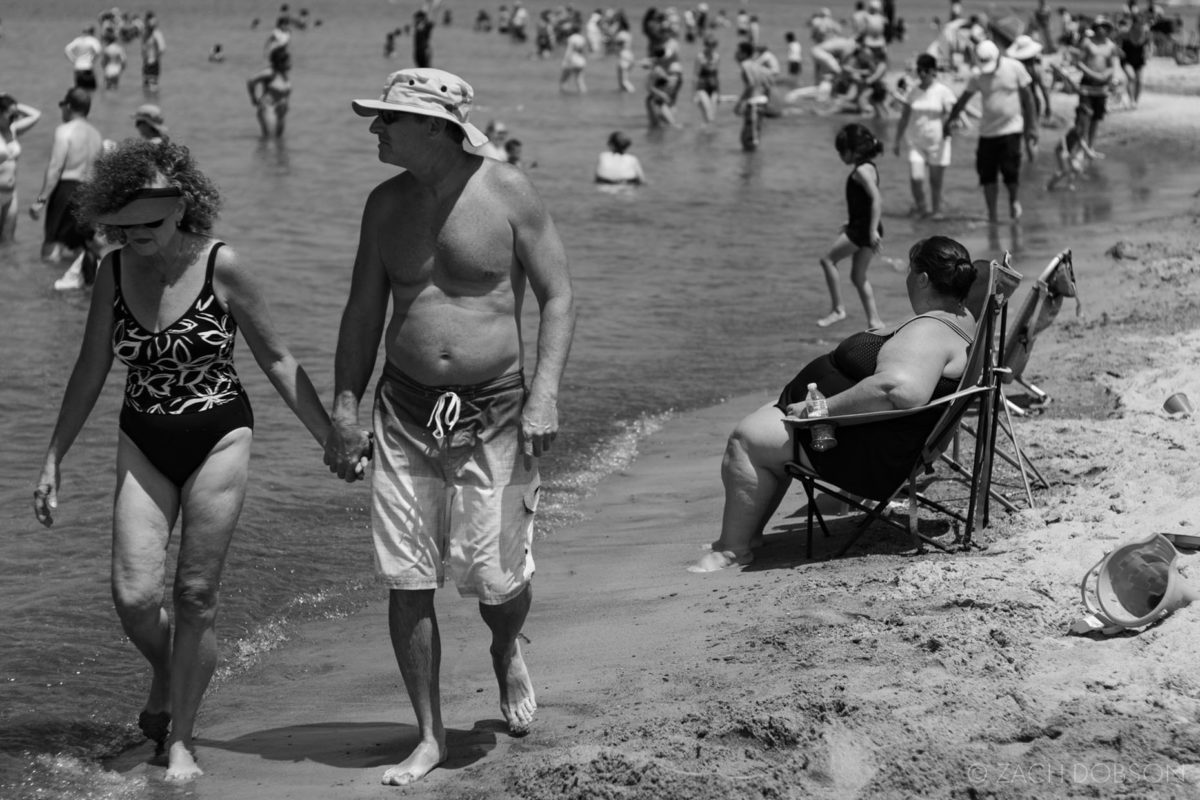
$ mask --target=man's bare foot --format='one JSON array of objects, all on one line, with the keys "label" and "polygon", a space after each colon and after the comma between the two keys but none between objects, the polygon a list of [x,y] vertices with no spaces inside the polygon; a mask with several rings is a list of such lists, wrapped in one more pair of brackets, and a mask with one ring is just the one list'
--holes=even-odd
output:
[{"label": "man's bare foot", "polygon": [[164,778],[168,781],[179,783],[190,781],[203,775],[202,771],[197,764],[193,753],[183,741],[177,741],[172,743],[168,752],[168,767]]},{"label": "man's bare foot", "polygon": [[498,655],[493,652],[493,664],[500,691],[501,711],[508,725],[509,733],[515,736],[524,736],[529,732],[537,707],[533,685],[522,656],[519,640],[514,643],[509,653]]},{"label": "man's bare foot", "polygon": [[421,741],[405,760],[385,772],[381,780],[382,785],[402,786],[416,782],[445,761],[447,754],[447,747],[443,744]]},{"label": "man's bare foot", "polygon": [[876,319],[869,320],[867,330],[876,330],[885,327],[884,321],[880,318],[874,318]]},{"label": "man's bare foot", "polygon": [[730,551],[711,550],[696,563],[688,567],[687,571],[694,573],[705,573],[717,571],[733,566],[742,566],[753,562],[753,555],[749,553],[738,555]]},{"label": "man's bare foot", "polygon": [[827,315],[817,320],[818,327],[827,327],[845,319],[847,314],[844,308],[839,307]]}]

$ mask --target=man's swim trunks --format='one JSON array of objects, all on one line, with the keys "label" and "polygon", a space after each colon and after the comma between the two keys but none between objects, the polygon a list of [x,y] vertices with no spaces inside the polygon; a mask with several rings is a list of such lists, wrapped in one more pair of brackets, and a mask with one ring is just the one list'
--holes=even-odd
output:
[{"label": "man's swim trunks", "polygon": [[441,587],[448,572],[462,595],[477,597],[482,604],[498,605],[519,596],[535,571],[531,551],[534,518],[540,486],[536,463],[526,468],[521,446],[520,419],[526,396],[523,373],[516,372],[477,386],[423,386],[388,363],[377,388],[373,421],[375,439],[372,502],[372,525],[378,571],[390,589],[423,590]]},{"label": "man's swim trunks", "polygon": [[78,221],[75,215],[76,207],[74,196],[81,183],[74,180],[61,180],[56,184],[47,204],[44,225],[44,240],[47,245],[57,243],[71,249],[80,249],[91,239],[93,232],[90,227]]}]

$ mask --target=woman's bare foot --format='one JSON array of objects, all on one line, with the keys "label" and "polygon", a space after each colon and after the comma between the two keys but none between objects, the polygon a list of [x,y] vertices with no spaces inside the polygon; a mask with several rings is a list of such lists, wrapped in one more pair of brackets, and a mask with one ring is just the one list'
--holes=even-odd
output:
[{"label": "woman's bare foot", "polygon": [[730,551],[721,551],[713,549],[694,564],[686,568],[691,573],[704,573],[713,572],[733,566],[742,566],[753,562],[753,555],[749,553],[738,555]]},{"label": "woman's bare foot", "polygon": [[493,652],[493,664],[500,691],[501,711],[508,725],[509,733],[515,736],[522,736],[528,733],[537,708],[534,689],[523,658],[518,639],[508,653],[498,655]]},{"label": "woman's bare foot", "polygon": [[447,754],[447,747],[443,744],[421,741],[404,761],[388,769],[381,778],[382,785],[402,786],[416,782],[445,761]]},{"label": "woman's bare foot", "polygon": [[202,771],[197,764],[193,753],[183,741],[175,741],[170,746],[168,753],[168,766],[165,776],[166,781],[180,783],[190,781],[203,775]]},{"label": "woman's bare foot", "polygon": [[827,315],[819,319],[816,324],[820,327],[827,327],[845,319],[847,314],[844,308],[839,307]]}]

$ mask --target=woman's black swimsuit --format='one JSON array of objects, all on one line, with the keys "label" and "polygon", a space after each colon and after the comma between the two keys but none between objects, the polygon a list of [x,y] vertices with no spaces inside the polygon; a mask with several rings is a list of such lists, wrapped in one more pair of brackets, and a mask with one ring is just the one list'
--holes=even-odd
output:
[{"label": "woman's black swimsuit", "polygon": [[121,289],[121,251],[114,252],[112,259],[115,288],[112,345],[115,356],[128,366],[124,403],[120,417],[120,428],[156,468],[180,489],[226,434],[239,428],[253,428],[253,412],[232,363],[237,325],[232,315],[219,304],[213,289],[213,277],[217,251],[224,243],[216,242],[210,250],[204,285],[192,305],[176,322],[156,333],[143,327],[128,308]]},{"label": "woman's black swimsuit", "polygon": [[697,80],[696,87],[698,91],[704,92],[715,98],[719,93],[718,56],[714,55],[711,60],[704,60],[702,55],[697,73]]},{"label": "woman's black swimsuit", "polygon": [[[876,186],[879,181],[878,170],[872,161],[866,161],[856,166],[847,179],[845,193],[849,220],[844,229],[846,237],[859,248],[870,246],[870,232],[872,201],[870,194],[854,178],[854,172],[864,164],[870,164],[875,171]],[[883,236],[883,227],[881,221],[878,227],[879,237]]]},{"label": "woman's black swimsuit", "polygon": [[[894,420],[836,428],[837,446],[824,452],[812,450],[809,435],[801,433],[799,440],[811,464],[821,478],[854,494],[877,500],[887,498],[909,474],[926,439],[944,410],[936,408]],[[821,392],[828,397],[846,390],[875,373],[878,355],[884,344],[902,328],[914,320],[924,318],[939,320],[970,344],[970,337],[950,321],[940,317],[919,315],[886,335],[867,331],[853,334],[841,342],[835,350],[812,361],[784,388],[776,406],[786,414],[789,405],[805,401],[808,383],[816,383]],[[931,400],[953,393],[961,379],[943,377],[938,380]]]}]

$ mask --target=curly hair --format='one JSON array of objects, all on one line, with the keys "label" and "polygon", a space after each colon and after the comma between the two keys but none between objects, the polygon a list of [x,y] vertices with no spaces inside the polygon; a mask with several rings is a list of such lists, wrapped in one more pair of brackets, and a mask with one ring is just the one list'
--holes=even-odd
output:
[{"label": "curly hair", "polygon": [[[76,215],[84,224],[91,224],[97,216],[113,213],[124,207],[139,190],[153,183],[161,175],[169,185],[182,190],[187,205],[178,228],[191,233],[209,233],[218,215],[221,199],[216,185],[198,169],[187,147],[173,143],[156,143],[141,139],[126,139],[112,150],[101,155],[95,163],[91,179],[80,187],[75,196],[78,207]],[[110,241],[125,242],[124,231],[112,225],[96,224],[96,228]]]}]

